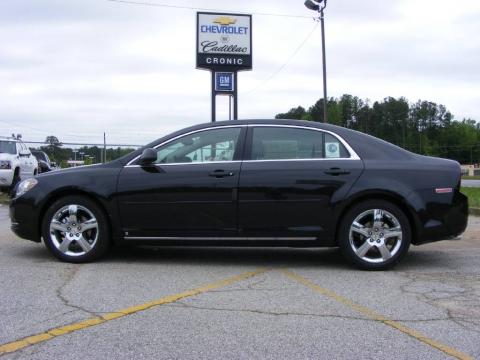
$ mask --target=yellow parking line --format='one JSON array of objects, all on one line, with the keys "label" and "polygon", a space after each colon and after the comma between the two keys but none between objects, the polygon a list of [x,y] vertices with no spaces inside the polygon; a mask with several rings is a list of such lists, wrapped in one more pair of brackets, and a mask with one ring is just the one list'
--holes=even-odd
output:
[{"label": "yellow parking line", "polygon": [[8,343],[0,345],[0,355],[17,351],[26,347],[32,345],[47,341],[59,336],[65,335],[80,330],[94,326],[119,318],[140,312],[158,306],[175,302],[182,299],[197,295],[232,284],[239,281],[247,279],[267,271],[267,269],[258,269],[258,270],[247,272],[210,284],[206,285],[181,293],[161,298],[157,300],[128,308],[114,312],[108,313],[98,317],[88,319],[68,325],[56,328],[31,336]]},{"label": "yellow parking line", "polygon": [[353,302],[346,298],[330,290],[323,288],[307,279],[291,271],[285,269],[280,271],[288,277],[327,297],[343,304],[357,312],[362,314],[376,321],[383,323],[408,335],[455,358],[462,360],[472,360],[474,359],[470,356],[444,344],[429,338],[417,331],[404,326],[399,323],[384,316],[368,308]]}]

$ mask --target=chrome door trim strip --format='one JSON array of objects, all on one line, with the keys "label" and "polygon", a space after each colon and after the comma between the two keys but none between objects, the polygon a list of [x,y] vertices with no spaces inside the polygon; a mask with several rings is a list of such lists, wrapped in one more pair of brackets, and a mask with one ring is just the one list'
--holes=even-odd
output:
[{"label": "chrome door trim strip", "polygon": [[137,237],[127,236],[123,238],[126,240],[148,240],[146,241],[155,240],[185,240],[214,241],[264,241],[275,241],[279,240],[290,241],[296,241],[298,240],[313,241],[318,239],[315,237]]}]

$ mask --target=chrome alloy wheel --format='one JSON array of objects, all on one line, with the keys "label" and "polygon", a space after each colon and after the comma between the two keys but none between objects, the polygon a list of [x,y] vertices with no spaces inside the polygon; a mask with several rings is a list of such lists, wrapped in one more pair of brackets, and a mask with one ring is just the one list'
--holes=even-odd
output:
[{"label": "chrome alloy wheel", "polygon": [[398,253],[401,247],[403,232],[399,220],[392,214],[386,210],[378,209],[372,209],[364,212],[357,216],[350,227],[349,236],[350,244],[355,254],[361,259],[370,263],[381,263],[387,261]]},{"label": "chrome alloy wheel", "polygon": [[99,232],[99,228],[97,220],[91,211],[84,207],[79,205],[68,205],[59,209],[52,218],[49,229],[50,238],[54,246],[62,253],[69,256],[81,256],[86,254],[93,249],[98,239]]}]

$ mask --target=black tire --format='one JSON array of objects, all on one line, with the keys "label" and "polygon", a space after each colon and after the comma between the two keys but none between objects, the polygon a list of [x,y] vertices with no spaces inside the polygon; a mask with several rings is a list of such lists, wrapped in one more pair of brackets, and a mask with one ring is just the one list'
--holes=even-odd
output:
[{"label": "black tire", "polygon": [[[87,197],[79,196],[67,196],[58,200],[51,205],[46,212],[42,220],[42,235],[45,245],[54,256],[63,261],[73,263],[83,263],[95,261],[102,257],[107,251],[111,244],[108,218],[102,209],[93,201]],[[72,205],[78,207],[78,215],[75,211],[75,219],[78,216],[78,226],[84,225],[82,218],[88,219],[88,212],[93,215],[96,220],[97,228],[92,230],[84,231],[73,230],[63,233],[55,231],[53,235],[50,232],[50,225],[55,215],[61,210]],[[84,251],[76,240],[70,240],[67,242],[72,244],[68,246],[70,254],[60,251],[59,244],[63,243],[68,235],[76,235],[77,231],[83,239],[92,238],[87,241],[93,241],[90,250]],[[68,224],[60,224],[66,227]],[[70,224],[69,229],[74,224]],[[69,221],[70,217],[69,218],[64,221]],[[76,252],[74,250],[81,250]]]},{"label": "black tire", "polygon": [[[396,265],[405,255],[408,251],[411,241],[411,227],[408,218],[400,208],[394,204],[387,201],[379,200],[368,200],[355,205],[344,215],[341,221],[338,236],[338,244],[343,255],[350,263],[358,268],[365,270],[385,270],[390,269]],[[372,213],[372,223],[365,228],[360,229],[366,231],[369,237],[358,234],[354,229],[352,232],[352,242],[350,238],[351,229],[355,220],[361,216],[368,221],[369,211],[373,211],[376,209],[384,211],[386,228],[374,226]],[[389,239],[381,238],[389,231],[393,232],[393,228],[388,228],[395,220],[400,227],[401,237],[393,237]],[[385,257],[381,254],[380,245],[385,244],[388,250],[393,250],[390,254],[391,258]],[[367,245],[367,252],[362,258],[357,252],[361,253],[360,248],[357,244]],[[373,230],[370,232],[365,229]]]},{"label": "black tire", "polygon": [[16,186],[20,181],[19,168],[15,169],[15,170],[11,185],[10,184],[9,191],[10,196],[12,199],[15,195],[15,190]]}]

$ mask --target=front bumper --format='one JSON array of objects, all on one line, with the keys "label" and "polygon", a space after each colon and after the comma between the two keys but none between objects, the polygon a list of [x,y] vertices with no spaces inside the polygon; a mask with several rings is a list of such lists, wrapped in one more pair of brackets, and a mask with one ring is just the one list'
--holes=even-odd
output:
[{"label": "front bumper", "polygon": [[41,242],[38,222],[35,216],[36,212],[32,209],[29,204],[18,199],[13,199],[10,204],[9,212],[11,221],[11,229],[18,237],[36,242]]},{"label": "front bumper", "polygon": [[14,172],[12,169],[0,169],[0,187],[7,187],[11,186],[13,180]]}]

